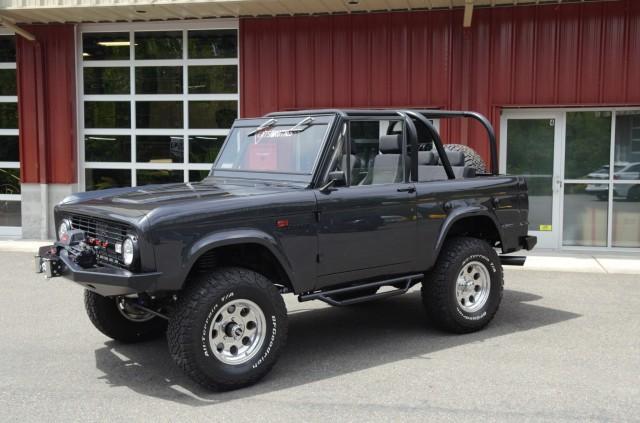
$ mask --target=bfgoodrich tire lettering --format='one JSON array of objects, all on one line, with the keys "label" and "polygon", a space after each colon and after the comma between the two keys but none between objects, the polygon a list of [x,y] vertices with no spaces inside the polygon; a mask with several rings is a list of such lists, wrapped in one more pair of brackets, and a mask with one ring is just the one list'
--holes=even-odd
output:
[{"label": "bfgoodrich tire lettering", "polygon": [[[236,389],[255,383],[271,369],[277,360],[286,341],[287,331],[287,322],[286,309],[282,297],[273,283],[260,274],[244,268],[230,267],[215,270],[208,274],[202,275],[191,281],[179,299],[175,312],[170,321],[167,336],[170,353],[177,364],[196,382],[209,389],[218,391]],[[219,351],[215,350],[217,342],[212,342],[212,338],[219,339],[219,330],[229,330],[228,336],[233,338],[236,328],[242,337],[242,331],[247,329],[246,323],[228,310],[232,307],[242,307],[242,304],[254,304],[264,316],[261,342],[247,360],[233,360],[233,354],[226,354],[228,359]],[[226,322],[224,328],[219,325]]]},{"label": "bfgoodrich tire lettering", "polygon": [[[457,333],[466,333],[479,330],[486,326],[493,318],[499,307],[503,292],[503,273],[499,259],[494,249],[486,242],[480,239],[465,237],[459,237],[447,241],[443,247],[436,264],[423,283],[422,290],[423,303],[430,318],[437,326],[445,330]],[[477,269],[478,276],[486,270],[486,295],[479,307],[475,307],[469,299],[474,300],[473,295],[474,282],[473,277],[477,271],[471,269]],[[465,300],[465,295],[460,293],[459,287],[462,273],[466,272],[469,268],[470,292]],[[477,284],[475,288],[482,293]]]}]

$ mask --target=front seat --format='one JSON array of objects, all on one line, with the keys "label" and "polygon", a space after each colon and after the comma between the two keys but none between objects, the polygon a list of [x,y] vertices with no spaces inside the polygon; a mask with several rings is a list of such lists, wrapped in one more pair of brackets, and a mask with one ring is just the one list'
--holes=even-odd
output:
[{"label": "front seat", "polygon": [[[394,135],[384,135],[380,137],[379,144],[379,148],[380,154],[376,156],[373,164],[371,184],[380,184],[397,183],[403,181],[402,153],[402,138],[399,133]],[[403,161],[408,165],[408,159]]]}]

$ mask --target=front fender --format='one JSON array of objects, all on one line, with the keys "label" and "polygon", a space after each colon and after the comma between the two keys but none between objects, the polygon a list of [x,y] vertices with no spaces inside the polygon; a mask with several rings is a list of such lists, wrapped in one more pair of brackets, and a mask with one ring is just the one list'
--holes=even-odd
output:
[{"label": "front fender", "polygon": [[456,222],[462,219],[470,217],[487,217],[492,221],[501,239],[503,235],[501,226],[499,224],[495,215],[486,207],[482,205],[471,205],[462,207],[456,208],[451,212],[449,213],[442,226],[436,242],[434,257],[438,257],[441,249],[447,237],[449,231]]},{"label": "front fender", "polygon": [[294,277],[291,265],[279,244],[274,237],[262,231],[255,229],[233,229],[231,230],[222,230],[211,233],[201,238],[184,251],[183,263],[185,271],[182,280],[182,286],[185,282],[189,272],[198,259],[207,252],[215,248],[233,245],[246,244],[258,244],[268,249],[278,261],[292,283],[294,283]]}]

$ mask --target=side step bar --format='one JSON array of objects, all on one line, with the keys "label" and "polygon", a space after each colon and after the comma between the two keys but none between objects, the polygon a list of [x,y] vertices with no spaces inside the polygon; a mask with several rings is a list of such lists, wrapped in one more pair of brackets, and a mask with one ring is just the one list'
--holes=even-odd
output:
[{"label": "side step bar", "polygon": [[499,257],[502,265],[520,266],[524,266],[526,260],[526,256],[512,256],[500,255]]},{"label": "side step bar", "polygon": [[[424,278],[424,274],[416,274],[387,280],[368,283],[356,286],[352,286],[324,291],[315,292],[306,294],[301,294],[298,298],[300,302],[315,300],[319,300],[334,306],[344,306],[372,300],[386,298],[406,293],[413,285]],[[401,287],[390,291],[354,297],[346,300],[337,300],[331,297],[338,294],[353,293],[357,295],[357,291],[365,291],[369,288],[380,287],[386,285],[399,284],[402,283]]]}]

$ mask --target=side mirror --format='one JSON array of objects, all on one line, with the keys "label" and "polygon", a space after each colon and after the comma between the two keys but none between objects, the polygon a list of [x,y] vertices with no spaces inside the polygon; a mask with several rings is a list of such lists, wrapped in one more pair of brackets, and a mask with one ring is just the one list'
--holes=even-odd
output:
[{"label": "side mirror", "polygon": [[335,185],[344,185],[346,181],[346,176],[344,171],[331,171],[333,172],[329,172],[328,177],[329,181],[333,180]]},{"label": "side mirror", "polygon": [[346,176],[344,171],[333,171],[328,173],[328,182],[323,186],[319,190],[324,193],[328,193],[335,190],[334,186],[339,185],[345,185],[346,180]]}]

